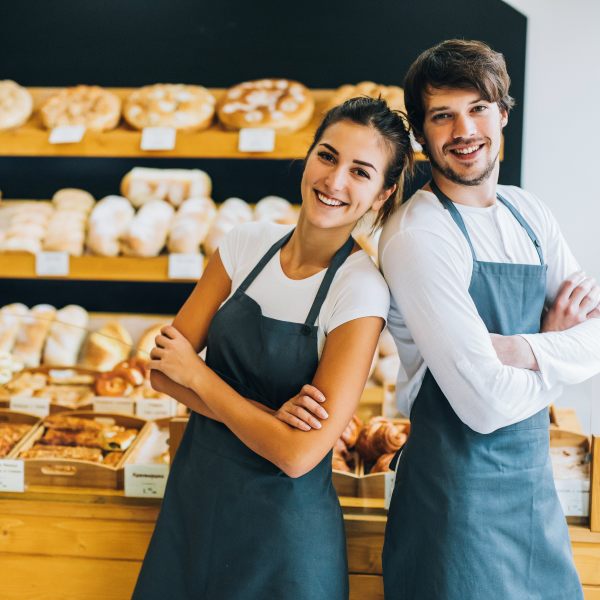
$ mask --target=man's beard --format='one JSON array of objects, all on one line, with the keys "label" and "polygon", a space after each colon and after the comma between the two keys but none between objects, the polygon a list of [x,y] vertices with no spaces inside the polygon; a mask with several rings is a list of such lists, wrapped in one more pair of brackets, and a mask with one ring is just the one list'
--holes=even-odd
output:
[{"label": "man's beard", "polygon": [[496,165],[499,155],[499,151],[497,154],[486,166],[482,173],[477,177],[470,179],[461,176],[457,173],[449,166],[443,166],[438,163],[424,147],[424,150],[430,162],[432,169],[436,169],[438,171],[449,180],[459,185],[472,186],[476,186],[482,183],[488,179],[492,173]]}]

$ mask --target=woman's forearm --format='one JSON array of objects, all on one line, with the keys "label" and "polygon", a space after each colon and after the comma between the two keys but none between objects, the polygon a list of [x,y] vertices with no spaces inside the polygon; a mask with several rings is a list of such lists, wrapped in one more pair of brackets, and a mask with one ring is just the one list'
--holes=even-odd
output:
[{"label": "woman's forearm", "polygon": [[307,444],[311,445],[307,433],[292,428],[272,416],[273,411],[256,402],[248,402],[214,372],[205,366],[194,379],[191,387],[195,394],[202,397],[210,410],[249,448],[274,464],[291,477],[301,476],[317,464],[320,452],[312,446],[312,452],[308,452]]}]

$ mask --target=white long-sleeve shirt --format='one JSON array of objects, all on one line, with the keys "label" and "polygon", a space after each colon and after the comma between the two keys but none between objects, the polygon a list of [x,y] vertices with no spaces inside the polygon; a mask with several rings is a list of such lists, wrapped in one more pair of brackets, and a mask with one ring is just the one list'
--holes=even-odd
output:
[{"label": "white long-sleeve shirt", "polygon": [[[473,262],[471,251],[463,234],[434,194],[420,190],[385,225],[379,244],[379,262],[392,295],[388,326],[398,346],[401,364],[397,385],[397,410],[408,416],[428,367],[458,417],[476,432],[489,433],[501,427],[526,419],[548,405],[560,395],[563,384],[578,383],[600,372],[600,319],[591,319],[565,332],[525,335],[536,357],[540,372],[504,366],[497,357],[488,332],[468,292]],[[455,204],[465,222],[478,260],[509,263],[540,264],[537,252],[527,233],[503,204],[498,201],[491,207],[479,208]],[[538,236],[547,267],[546,305],[552,304],[563,281],[580,269],[548,208],[532,195],[516,187],[498,186],[499,193],[515,206]]]}]

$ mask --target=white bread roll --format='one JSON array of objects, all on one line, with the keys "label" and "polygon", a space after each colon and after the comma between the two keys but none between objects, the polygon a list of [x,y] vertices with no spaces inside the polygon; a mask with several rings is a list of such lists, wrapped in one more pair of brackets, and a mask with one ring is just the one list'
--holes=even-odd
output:
[{"label": "white bread roll", "polygon": [[217,213],[214,202],[208,198],[192,198],[183,202],[173,220],[170,230],[168,243],[167,245],[169,252],[186,253],[200,253],[200,245],[206,237],[211,225],[215,218]]},{"label": "white bread roll", "polygon": [[87,247],[92,253],[103,256],[118,256],[120,248],[119,238],[124,235],[135,215],[135,211],[130,202],[124,197],[111,195],[104,198],[97,203],[91,213],[88,224]]},{"label": "white bread roll", "polygon": [[174,215],[174,208],[166,202],[161,200],[154,200],[144,204],[131,222],[127,231],[121,238],[121,249],[124,254],[130,256],[148,257],[157,256],[165,244],[170,225]]},{"label": "white bread roll", "polygon": [[28,307],[20,303],[14,303],[5,306],[0,309],[0,352],[11,352],[16,340],[18,332],[24,318],[28,315],[29,311]]},{"label": "white bread roll", "polygon": [[285,199],[277,196],[266,196],[257,203],[254,210],[254,217],[256,221],[268,221],[278,223],[295,223],[298,219],[291,203]]},{"label": "white bread roll", "polygon": [[239,224],[252,221],[254,218],[253,212],[251,206],[243,200],[239,198],[232,197],[226,200],[220,205],[217,217],[220,218],[227,217]]},{"label": "white bread roll", "polygon": [[94,207],[95,201],[94,197],[88,192],[84,190],[75,188],[64,188],[57,191],[53,196],[52,201],[56,209],[61,210],[73,210],[82,212],[85,214],[89,214]]},{"label": "white bread roll", "polygon": [[109,371],[118,363],[128,358],[132,348],[132,338],[128,331],[117,321],[111,321],[98,330],[90,335],[87,340],[82,354],[81,365],[85,367],[102,371]]},{"label": "white bread roll", "polygon": [[378,361],[373,374],[375,381],[381,385],[384,385],[390,383],[395,383],[397,380],[398,374],[400,367],[400,359],[397,354],[393,354],[383,358]]},{"label": "white bread roll", "polygon": [[380,336],[379,343],[379,356],[386,357],[394,354],[398,354],[398,351],[392,335],[387,327],[383,329],[383,330]]},{"label": "white bread roll", "polygon": [[36,367],[40,365],[42,350],[48,334],[51,325],[56,313],[56,309],[52,306],[45,304],[35,305],[30,311],[28,315],[23,318],[23,322],[19,330],[12,353],[15,358],[22,361],[26,367]]},{"label": "white bread roll", "polygon": [[125,175],[121,183],[121,193],[130,200],[135,207],[139,207],[152,200],[164,200],[177,207],[185,200],[192,197],[210,197],[212,190],[212,182],[207,173],[198,169],[159,169],[136,167]]},{"label": "white bread roll", "polygon": [[43,363],[46,365],[71,366],[76,364],[80,348],[87,333],[86,329],[89,321],[89,315],[85,309],[77,305],[68,305],[58,311],[50,329],[43,353]]}]

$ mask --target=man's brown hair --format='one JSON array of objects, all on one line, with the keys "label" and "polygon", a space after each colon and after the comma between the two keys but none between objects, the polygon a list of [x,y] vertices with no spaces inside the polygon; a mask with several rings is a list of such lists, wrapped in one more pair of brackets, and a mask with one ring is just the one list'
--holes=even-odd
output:
[{"label": "man's brown hair", "polygon": [[509,111],[514,105],[514,100],[509,94],[510,78],[507,72],[505,60],[502,54],[497,52],[481,41],[454,39],[444,41],[425,51],[413,62],[404,80],[405,104],[409,121],[416,135],[422,135],[425,114],[424,95],[429,88],[442,88],[475,89],[481,94],[481,98],[489,102],[497,102],[500,108]]}]

